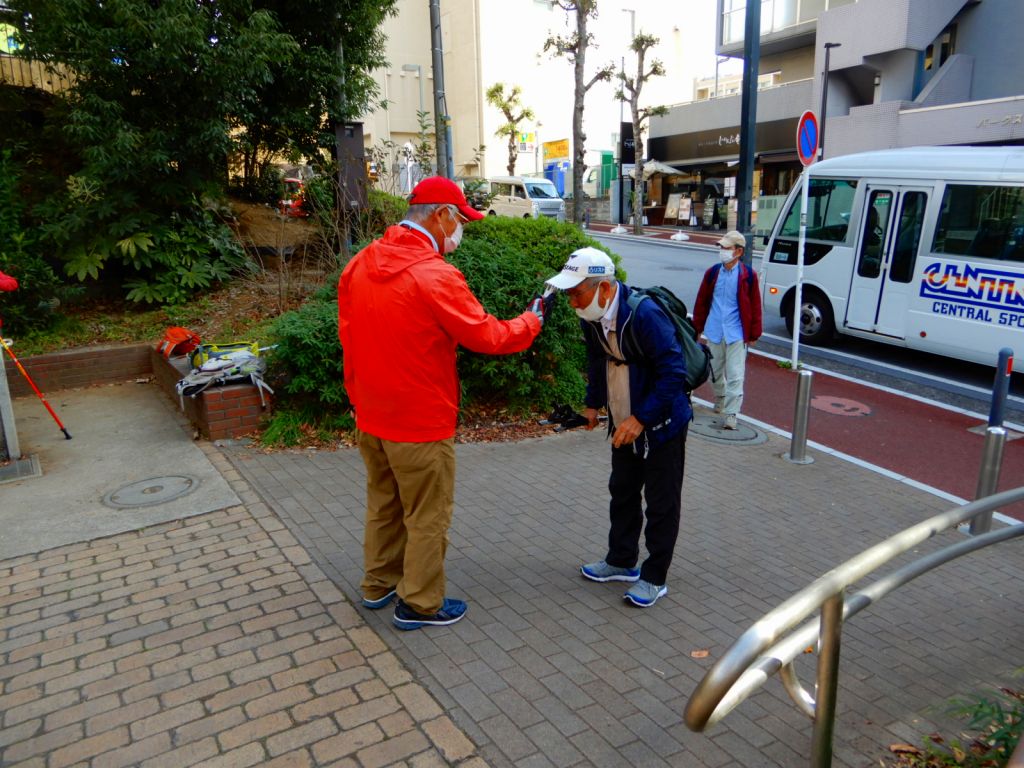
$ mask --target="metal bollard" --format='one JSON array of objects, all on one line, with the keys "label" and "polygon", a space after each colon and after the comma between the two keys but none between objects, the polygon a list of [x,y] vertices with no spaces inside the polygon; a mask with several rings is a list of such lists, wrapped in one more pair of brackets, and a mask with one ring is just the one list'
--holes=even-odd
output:
[{"label": "metal bollard", "polygon": [[814,459],[806,455],[806,447],[811,387],[813,375],[811,371],[799,370],[797,374],[798,382],[794,413],[794,425],[791,440],[790,451],[782,456],[788,461],[799,464],[808,464],[813,463]]},{"label": "metal bollard", "polygon": [[589,207],[585,208],[583,227],[585,229],[589,229],[590,227],[591,211]]},{"label": "metal bollard", "polygon": [[1005,347],[999,351],[993,388],[991,405],[988,423],[990,427],[997,427],[1002,426],[1004,417],[1005,407],[1013,365],[1013,349]]},{"label": "metal bollard", "polygon": [[[975,496],[975,500],[983,498],[994,494],[997,490],[1001,468],[1002,458],[1007,436],[1005,428],[991,426],[986,429],[986,433],[979,476]],[[993,511],[980,514],[971,520],[969,528],[969,534],[974,535],[986,533],[991,530]]]}]

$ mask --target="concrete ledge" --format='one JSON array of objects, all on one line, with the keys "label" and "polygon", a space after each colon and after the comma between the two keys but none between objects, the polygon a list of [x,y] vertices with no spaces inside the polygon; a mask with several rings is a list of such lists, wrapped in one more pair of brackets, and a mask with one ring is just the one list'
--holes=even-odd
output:
[{"label": "concrete ledge", "polygon": [[[250,383],[240,383],[223,386],[214,386],[194,397],[185,397],[183,402],[186,416],[204,438],[212,440],[239,437],[256,429],[265,415],[269,413],[271,401],[269,394],[263,393],[268,407],[263,407],[258,389]],[[152,371],[161,389],[176,403],[181,402],[175,386],[190,370],[186,357],[178,357],[168,360],[151,348],[150,357]]]}]

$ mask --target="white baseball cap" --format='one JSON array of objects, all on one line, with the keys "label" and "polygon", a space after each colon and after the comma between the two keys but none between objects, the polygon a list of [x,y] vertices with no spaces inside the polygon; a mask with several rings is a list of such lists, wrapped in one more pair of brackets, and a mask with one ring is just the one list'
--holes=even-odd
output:
[{"label": "white baseball cap", "polygon": [[573,252],[559,273],[546,281],[546,285],[561,290],[573,288],[586,279],[597,277],[615,277],[615,266],[612,260],[605,252],[593,247],[584,247]]}]

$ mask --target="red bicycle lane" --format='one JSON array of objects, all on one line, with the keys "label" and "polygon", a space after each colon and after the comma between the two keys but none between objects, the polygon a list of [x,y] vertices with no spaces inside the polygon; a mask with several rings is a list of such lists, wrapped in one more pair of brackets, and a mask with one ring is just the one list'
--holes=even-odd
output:
[{"label": "red bicycle lane", "polygon": [[[974,499],[982,456],[986,419],[950,410],[907,396],[835,376],[816,370],[812,379],[810,412],[808,418],[808,440],[967,500]],[[788,432],[792,430],[797,377],[792,370],[780,367],[774,358],[752,353],[748,355],[742,414]],[[1024,483],[1024,440],[1011,431],[1004,448],[999,490],[1014,488]],[[1024,502],[999,511],[1024,522]],[[707,384],[696,392],[705,400],[713,400],[712,388]]]}]

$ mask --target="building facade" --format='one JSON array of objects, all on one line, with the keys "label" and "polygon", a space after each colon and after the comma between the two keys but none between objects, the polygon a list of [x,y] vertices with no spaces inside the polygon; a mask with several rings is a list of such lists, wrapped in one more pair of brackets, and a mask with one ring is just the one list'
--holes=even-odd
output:
[{"label": "building facade", "polygon": [[[573,69],[569,61],[543,52],[545,40],[552,35],[570,35],[576,20],[550,0],[441,0],[440,8],[445,94],[450,122],[454,175],[483,177],[507,174],[508,140],[494,134],[505,118],[485,100],[486,89],[499,82],[521,88],[521,104],[532,109],[536,117],[519,125],[523,141],[517,143],[516,174],[542,174],[553,162],[571,163]],[[400,175],[407,156],[406,145],[415,145],[419,131],[417,111],[429,113],[428,122],[433,126],[434,94],[429,6],[428,0],[398,0],[398,14],[384,24],[390,66],[373,74],[389,107],[363,116],[365,147],[394,146],[392,169]],[[587,78],[604,65],[629,68],[632,55],[628,47],[634,33],[651,32],[661,41],[649,56],[662,60],[669,75],[651,80],[642,91],[642,105],[673,103],[688,97],[693,73],[689,69],[693,15],[674,0],[601,0],[599,16],[588,25],[594,41],[587,54]],[[621,119],[630,120],[615,97],[617,82],[597,83],[586,96],[584,124],[589,155],[615,149]]]},{"label": "building facade", "polygon": [[[754,195],[785,194],[801,172],[795,151],[795,125],[804,110],[813,110],[823,122],[824,152],[828,157],[875,149],[927,145],[1024,144],[1024,62],[1012,54],[1015,39],[1024,26],[1024,4],[1018,0],[762,0],[759,75],[773,74],[773,85],[758,90]],[[692,184],[683,188],[710,192],[722,185],[706,181],[734,177],[739,156],[740,98],[739,94],[672,106],[667,116],[652,120],[650,136],[651,156],[680,169]],[[742,57],[746,0],[717,0],[717,52],[723,56]],[[821,116],[823,84],[827,83],[827,115]],[[825,43],[829,43],[828,72],[825,77]]]}]

